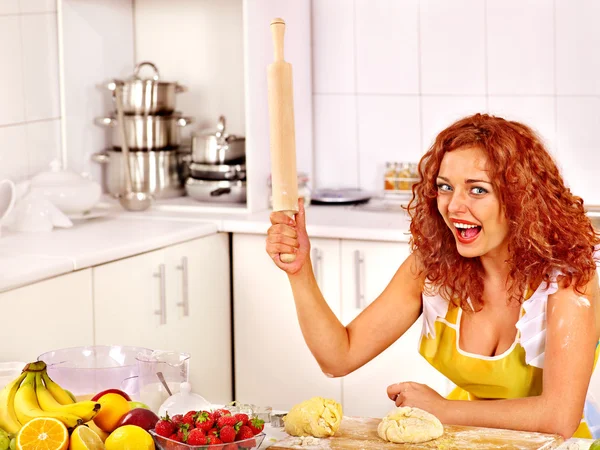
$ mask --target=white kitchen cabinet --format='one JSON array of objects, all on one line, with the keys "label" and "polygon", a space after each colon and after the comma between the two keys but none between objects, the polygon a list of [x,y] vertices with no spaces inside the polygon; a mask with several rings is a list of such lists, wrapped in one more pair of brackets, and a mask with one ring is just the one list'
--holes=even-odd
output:
[{"label": "white kitchen cabinet", "polygon": [[[430,365],[418,352],[418,347],[422,325],[420,317],[415,323],[402,337],[369,363],[343,378],[344,413],[348,415],[384,417],[394,405],[387,396],[386,390],[389,384],[404,381],[413,381],[426,384],[445,396],[448,387],[446,378]],[[409,254],[409,245],[405,243],[342,240],[341,251],[342,301],[342,321],[346,326],[372,301],[378,297],[388,284],[399,267]]]},{"label": "white kitchen cabinet", "polygon": [[232,400],[230,281],[229,270],[229,243],[227,234],[216,234],[93,268],[94,285],[95,338],[98,345],[120,344],[190,353],[190,378],[194,391],[200,393],[213,403],[224,403]]},{"label": "white kitchen cabinet", "polygon": [[[341,380],[328,378],[324,375],[305,343],[298,323],[293,296],[286,274],[277,268],[265,251],[265,235],[233,234],[234,326],[235,370],[236,400],[286,410],[295,404],[314,396],[321,396],[341,401]],[[312,257],[320,287],[334,313],[339,316],[340,312],[339,285],[339,240],[312,239]]]},{"label": "white kitchen cabinet", "polygon": [[92,276],[91,270],[87,269],[46,280],[0,294],[0,309],[4,312],[2,324],[0,328],[0,361],[34,361],[43,352],[69,347],[93,345]]}]

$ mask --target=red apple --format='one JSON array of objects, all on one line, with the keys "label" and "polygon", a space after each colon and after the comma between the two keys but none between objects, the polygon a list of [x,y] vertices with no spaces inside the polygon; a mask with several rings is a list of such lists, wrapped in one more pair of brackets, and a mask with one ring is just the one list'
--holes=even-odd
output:
[{"label": "red apple", "polygon": [[110,393],[114,393],[120,395],[126,399],[127,401],[131,401],[131,399],[129,395],[123,391],[118,389],[108,389],[98,393],[90,400],[95,401],[96,401],[106,394]]},{"label": "red apple", "polygon": [[117,428],[124,425],[135,425],[142,428],[147,431],[154,429],[156,424],[159,420],[159,418],[155,413],[150,410],[143,408],[135,408],[130,411],[121,417],[117,424]]}]

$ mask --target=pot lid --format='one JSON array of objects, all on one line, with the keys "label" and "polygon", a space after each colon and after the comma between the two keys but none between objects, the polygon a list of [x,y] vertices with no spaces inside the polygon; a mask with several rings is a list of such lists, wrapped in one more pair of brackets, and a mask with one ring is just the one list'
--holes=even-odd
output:
[{"label": "pot lid", "polygon": [[[178,84],[175,82],[171,82],[161,81],[159,71],[156,65],[149,61],[142,61],[135,66],[133,75],[125,80],[116,79],[112,82],[114,86],[109,85],[109,89],[114,90],[115,85],[122,85],[126,83],[135,83],[142,82],[140,83],[161,84]],[[144,66],[151,67],[153,74],[149,77],[140,75]]]},{"label": "pot lid", "polygon": [[226,134],[226,120],[225,116],[221,115],[218,120],[216,130],[212,129],[202,130],[194,133],[195,136],[200,137],[204,139],[216,141],[217,144],[222,145],[234,141],[241,140],[245,140],[245,138],[240,136]]},{"label": "pot lid", "polygon": [[50,170],[41,172],[31,178],[31,182],[32,186],[48,186],[82,184],[95,183],[74,172],[62,169],[62,164],[56,159],[50,163]]}]

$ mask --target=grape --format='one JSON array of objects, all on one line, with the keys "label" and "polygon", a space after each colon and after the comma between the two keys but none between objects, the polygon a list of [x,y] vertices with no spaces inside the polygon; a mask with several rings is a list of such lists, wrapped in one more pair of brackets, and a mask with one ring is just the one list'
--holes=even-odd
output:
[{"label": "grape", "polygon": [[3,435],[5,434],[1,435],[0,436],[0,450],[8,450],[10,445],[10,440],[8,437],[8,435]]}]

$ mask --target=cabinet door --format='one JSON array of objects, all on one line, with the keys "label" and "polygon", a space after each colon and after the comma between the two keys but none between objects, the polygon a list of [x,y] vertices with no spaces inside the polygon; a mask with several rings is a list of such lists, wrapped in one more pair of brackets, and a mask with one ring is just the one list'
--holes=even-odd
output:
[{"label": "cabinet door", "polygon": [[[294,301],[287,275],[277,267],[265,252],[265,235],[233,234],[234,325],[235,371],[236,400],[270,406],[276,409],[288,410],[295,404],[317,395],[341,401],[341,379],[329,379],[323,374],[304,341],[297,318]],[[318,279],[323,293],[333,311],[339,316],[340,309],[339,296],[339,240],[312,239],[313,258]]]},{"label": "cabinet door", "polygon": [[[364,366],[343,378],[344,414],[351,415],[382,417],[395,405],[387,398],[386,389],[391,384],[403,381],[414,381],[428,385],[442,394],[446,393],[447,388],[446,379],[423,359],[418,352],[418,346],[422,325],[420,317],[415,323],[400,339],[378,356]],[[342,240],[342,305],[343,321],[345,325],[352,321],[368,304],[379,296],[402,263],[409,256],[409,246],[405,243],[394,243]]]},{"label": "cabinet door", "polygon": [[158,250],[99,266],[93,268],[95,329],[96,345],[119,345],[140,346],[152,349],[164,349],[167,345],[167,323],[173,319],[166,310],[166,267],[164,263],[164,250]]},{"label": "cabinet door", "polygon": [[42,353],[52,350],[71,347],[93,345],[94,341],[93,331],[92,282],[91,270],[87,269],[50,279],[0,294],[0,309],[5,312],[0,329],[0,361],[34,361]]},{"label": "cabinet door", "polygon": [[200,394],[213,403],[226,403],[232,401],[232,357],[229,240],[228,234],[219,233],[211,236],[202,238],[167,248],[165,261],[167,266],[169,332],[168,337],[169,349],[190,353],[190,380],[194,391]]}]

